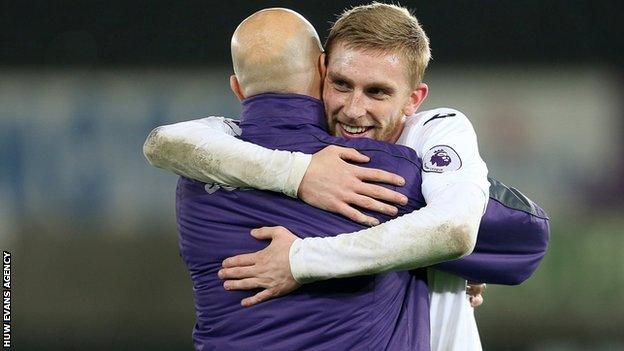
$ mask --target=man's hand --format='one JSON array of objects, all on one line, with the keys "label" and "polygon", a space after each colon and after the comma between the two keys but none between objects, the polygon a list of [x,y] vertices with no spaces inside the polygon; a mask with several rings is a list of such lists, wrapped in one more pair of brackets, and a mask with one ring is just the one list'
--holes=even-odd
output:
[{"label": "man's hand", "polygon": [[476,307],[480,306],[483,302],[483,297],[482,295],[486,288],[486,284],[485,283],[481,284],[472,282],[469,282],[466,289],[467,294],[471,297],[469,299],[472,307]]},{"label": "man's hand", "polygon": [[378,185],[367,183],[372,182],[385,183],[402,187],[406,183],[402,177],[382,170],[365,168],[349,164],[345,161],[364,163],[369,161],[369,157],[353,149],[336,146],[329,146],[314,154],[298,189],[298,196],[307,203],[315,207],[340,214],[354,221],[371,226],[380,224],[376,218],[367,216],[352,206],[359,207],[393,216],[398,213],[398,209],[394,206],[385,203],[405,205],[408,201],[407,197],[399,193]]},{"label": "man's hand", "polygon": [[254,305],[264,301],[290,293],[300,286],[293,277],[290,268],[289,253],[292,243],[298,238],[284,227],[264,227],[250,231],[252,236],[260,240],[271,240],[269,246],[262,250],[254,253],[244,254],[228,258],[221,263],[223,267],[218,273],[218,277],[225,280],[224,285],[225,290],[248,290],[260,288],[264,289],[251,297],[242,300],[241,304],[246,307]]}]

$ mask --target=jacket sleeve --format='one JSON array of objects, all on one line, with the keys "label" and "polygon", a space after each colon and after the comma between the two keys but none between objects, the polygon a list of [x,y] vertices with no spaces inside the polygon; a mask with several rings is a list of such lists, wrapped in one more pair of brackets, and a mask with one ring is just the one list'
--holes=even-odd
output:
[{"label": "jacket sleeve", "polygon": [[549,219],[545,211],[517,190],[489,177],[490,185],[490,198],[479,228],[475,249],[471,254],[460,259],[436,264],[433,268],[443,270],[462,277],[470,281],[495,284],[516,285],[521,283],[530,277],[537,268],[545,254],[548,246],[550,228]]}]

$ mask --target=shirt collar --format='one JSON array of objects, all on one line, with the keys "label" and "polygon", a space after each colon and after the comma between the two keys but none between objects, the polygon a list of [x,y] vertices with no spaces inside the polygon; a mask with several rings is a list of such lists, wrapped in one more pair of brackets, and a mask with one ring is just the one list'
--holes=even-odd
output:
[{"label": "shirt collar", "polygon": [[294,94],[265,93],[246,98],[242,103],[243,108],[241,118],[241,124],[244,128],[246,126],[269,127],[284,127],[289,126],[300,127],[303,125],[311,125],[327,130],[327,124],[324,111],[324,106],[321,100],[306,95]]}]

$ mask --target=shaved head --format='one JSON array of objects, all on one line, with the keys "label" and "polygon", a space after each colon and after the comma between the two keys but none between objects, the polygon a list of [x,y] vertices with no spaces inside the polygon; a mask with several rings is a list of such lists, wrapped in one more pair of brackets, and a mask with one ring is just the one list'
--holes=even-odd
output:
[{"label": "shaved head", "polygon": [[312,25],[301,15],[291,10],[280,8],[272,8],[259,11],[246,18],[237,28],[232,36],[231,45],[232,60],[239,91],[243,98],[262,93],[270,92],[283,93],[296,93],[320,97],[321,75],[319,71],[319,58],[323,51],[318,35]]}]

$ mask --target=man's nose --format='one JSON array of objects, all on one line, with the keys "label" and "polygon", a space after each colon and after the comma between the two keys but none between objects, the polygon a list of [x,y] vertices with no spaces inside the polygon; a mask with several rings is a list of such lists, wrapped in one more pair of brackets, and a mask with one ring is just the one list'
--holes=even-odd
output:
[{"label": "man's nose", "polygon": [[345,104],[343,112],[346,117],[354,119],[361,117],[367,112],[365,108],[362,93],[354,91],[345,102]]}]

